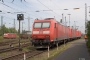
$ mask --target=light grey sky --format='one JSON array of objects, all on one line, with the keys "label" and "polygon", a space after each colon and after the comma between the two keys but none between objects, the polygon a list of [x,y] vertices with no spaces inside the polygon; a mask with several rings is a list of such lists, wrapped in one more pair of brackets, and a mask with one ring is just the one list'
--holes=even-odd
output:
[{"label": "light grey sky", "polygon": [[[14,0],[13,4],[12,2],[11,4],[12,0],[4,0],[4,4],[1,0],[0,3],[0,10],[3,12],[0,12],[0,16],[3,16],[3,20],[5,25],[7,26],[5,27],[13,27],[13,23],[14,19],[18,19],[17,18],[17,14],[19,14],[15,12],[22,12],[24,14],[25,18],[28,18],[28,16],[31,16],[29,17],[34,19],[31,19],[30,20],[31,23],[30,24],[32,28],[32,22],[35,21],[33,20],[37,18],[42,19],[46,18],[51,17],[51,18],[55,16],[55,18],[57,21],[61,21],[59,20],[62,19],[62,13],[64,14],[64,18],[66,15],[66,21],[69,22],[69,16],[66,14],[71,14],[70,17],[70,24],[71,26],[75,26],[74,20],[75,22],[76,20],[76,26],[80,26],[79,27],[78,29],[82,31],[84,34],[84,28],[85,30],[84,26],[85,22],[85,3],[87,3],[87,17],[88,21],[90,19],[89,14],[89,12],[90,0],[24,0],[26,1],[22,0],[22,3],[21,0]],[[24,27],[23,29],[28,30],[28,21],[27,19],[23,19],[25,20],[20,23],[24,22],[23,27]],[[16,29],[18,29],[18,21],[16,20]],[[72,8],[80,8],[79,10],[75,10]],[[51,11],[42,11],[44,10],[53,10]],[[64,10],[64,9],[68,9],[69,10]],[[39,11],[40,12],[35,12],[35,11]],[[12,13],[7,13],[7,12],[11,12]],[[69,25],[69,23],[66,24]],[[21,27],[22,28],[22,24]]]}]

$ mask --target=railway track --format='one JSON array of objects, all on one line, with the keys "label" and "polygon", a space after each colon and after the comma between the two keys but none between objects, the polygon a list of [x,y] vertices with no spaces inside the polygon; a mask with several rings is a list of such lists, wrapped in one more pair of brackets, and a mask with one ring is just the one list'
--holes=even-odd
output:
[{"label": "railway track", "polygon": [[[15,41],[11,42],[7,42],[9,43],[3,42],[5,43],[0,45],[0,49],[4,49],[10,47],[11,46],[15,46],[19,44],[19,43],[18,41]],[[29,40],[23,40],[20,42],[20,44],[24,44],[30,42]]]},{"label": "railway track", "polygon": [[0,46],[7,45],[12,42],[15,42],[17,40],[11,40],[13,41],[1,42],[0,41]]},{"label": "railway track", "polygon": [[[14,46],[16,47],[10,47],[2,49],[0,49],[0,53],[6,52],[18,49],[18,46]],[[28,44],[25,44],[21,46],[22,48],[30,45],[30,43],[26,43]]]},{"label": "railway track", "polygon": [[[26,59],[31,58],[42,53],[47,51],[47,49],[45,50],[34,50],[26,52]],[[3,60],[24,60],[24,53],[20,53],[15,55],[14,55],[4,58],[0,59]],[[55,47],[50,49],[50,50],[55,49],[53,48],[57,48]]]},{"label": "railway track", "polygon": [[[24,57],[24,53],[20,53],[20,54],[13,55],[5,58],[0,59],[2,60],[23,60],[24,58],[22,57]],[[29,51],[25,53],[26,54],[26,58],[30,58],[34,56],[38,55],[46,51],[42,51],[38,50],[40,51],[36,50],[31,50],[33,51]]]},{"label": "railway track", "polygon": [[[4,42],[0,42],[0,46],[6,46],[4,45],[14,44],[18,43],[18,40],[11,40],[13,41]],[[28,42],[28,40],[21,40],[21,43],[26,42]]]}]

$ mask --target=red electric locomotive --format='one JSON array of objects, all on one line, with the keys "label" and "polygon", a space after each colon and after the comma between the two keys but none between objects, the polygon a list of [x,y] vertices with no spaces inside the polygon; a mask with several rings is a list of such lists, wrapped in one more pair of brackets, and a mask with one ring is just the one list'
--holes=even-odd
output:
[{"label": "red electric locomotive", "polygon": [[59,43],[57,42],[61,42],[65,40],[66,40],[66,41],[75,37],[75,33],[73,36],[74,30],[69,27],[65,26],[62,24],[58,22],[53,18],[47,18],[43,20],[38,20],[38,19],[34,21],[33,25],[32,34],[32,40],[31,41],[34,46],[34,47],[39,48],[47,48],[48,45],[51,46],[54,44]]}]

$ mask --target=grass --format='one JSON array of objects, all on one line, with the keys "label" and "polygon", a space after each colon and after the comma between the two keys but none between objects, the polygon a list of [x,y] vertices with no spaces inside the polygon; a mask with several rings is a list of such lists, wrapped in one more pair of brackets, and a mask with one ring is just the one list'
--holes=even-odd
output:
[{"label": "grass", "polygon": [[23,51],[29,51],[34,49],[34,47],[29,46],[24,48],[23,47]]},{"label": "grass", "polygon": [[[67,49],[71,44],[72,43],[68,43],[64,46],[65,45],[61,45],[58,49],[58,51],[56,48],[50,52],[50,53],[51,57],[50,55],[49,59],[46,60],[51,60],[59,54]],[[56,53],[53,53],[54,52]]]},{"label": "grass", "polygon": [[4,39],[3,36],[0,36],[0,42],[7,42],[9,40],[13,40],[11,39]]},{"label": "grass", "polygon": [[50,53],[50,57],[48,59],[48,52],[45,52],[39,55],[33,57],[29,59],[26,60],[53,60],[53,58],[54,58],[59,54],[64,51],[70,46],[73,45],[71,44],[78,41],[82,41],[80,40],[74,40],[76,41],[69,42],[65,44],[65,47],[64,45],[60,45],[58,48],[58,51],[57,48],[55,48],[51,50],[50,49],[49,55]]},{"label": "grass", "polygon": [[0,36],[0,42],[3,41],[3,36]]},{"label": "grass", "polygon": [[90,48],[88,48],[88,49],[90,53]]},{"label": "grass", "polygon": [[[10,41],[15,40],[18,42],[19,39],[3,39],[1,36],[0,41],[1,42],[6,42]],[[30,40],[26,39],[22,39],[19,41],[23,42],[21,41],[26,41],[24,42],[29,41],[30,43]]]},{"label": "grass", "polygon": [[90,55],[90,48],[88,46],[87,48],[89,52]]},{"label": "grass", "polygon": [[88,39],[88,41],[86,43],[89,53],[90,53],[90,39]]},{"label": "grass", "polygon": [[[48,52],[42,53],[42,54],[31,58],[30,60],[49,60],[54,59],[52,58],[58,55],[56,54],[58,54],[66,49],[65,47],[67,47],[66,45],[64,48],[64,45],[62,45],[58,48],[58,52],[56,48],[52,50],[51,50],[49,54],[50,54],[50,57],[48,59]],[[38,59],[38,57],[39,57],[39,58]],[[28,58],[28,60],[29,60],[29,59]]]},{"label": "grass", "polygon": [[[4,52],[0,54],[0,58],[4,58],[15,54],[20,53],[20,51],[18,53],[18,50],[14,51]],[[22,49],[24,50],[22,51],[21,52],[26,52],[31,50],[35,48],[29,46]]]},{"label": "grass", "polygon": [[8,54],[6,53],[1,53],[2,56],[8,56]]},{"label": "grass", "polygon": [[0,39],[4,38],[2,37],[4,36],[0,36]]}]

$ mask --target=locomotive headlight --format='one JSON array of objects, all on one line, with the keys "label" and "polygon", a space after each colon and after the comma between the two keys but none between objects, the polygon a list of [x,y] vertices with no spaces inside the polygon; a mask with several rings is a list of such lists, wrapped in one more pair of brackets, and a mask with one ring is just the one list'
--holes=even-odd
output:
[{"label": "locomotive headlight", "polygon": [[49,36],[46,36],[46,38],[49,38]]},{"label": "locomotive headlight", "polygon": [[33,39],[36,39],[36,36],[33,36]]},{"label": "locomotive headlight", "polygon": [[49,34],[51,32],[49,31],[43,31],[43,34]]},{"label": "locomotive headlight", "polygon": [[49,40],[51,38],[48,36],[46,36],[46,39]]}]

